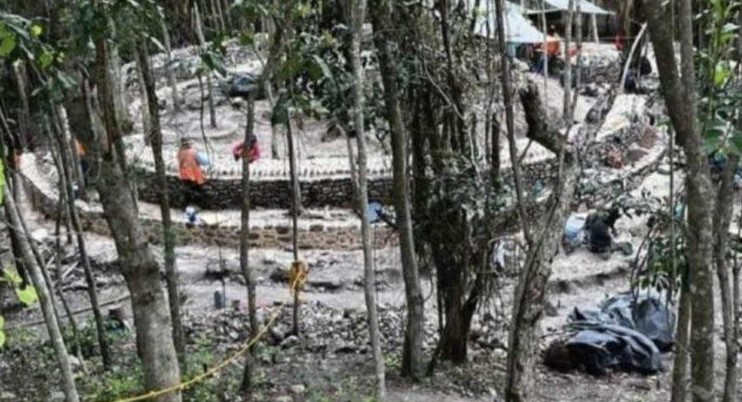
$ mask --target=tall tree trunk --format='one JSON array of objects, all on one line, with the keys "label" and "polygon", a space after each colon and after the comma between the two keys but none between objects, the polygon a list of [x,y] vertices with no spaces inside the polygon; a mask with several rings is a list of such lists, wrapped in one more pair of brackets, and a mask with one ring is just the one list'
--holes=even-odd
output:
[{"label": "tall tree trunk", "polygon": [[140,107],[140,111],[142,123],[144,137],[144,141],[145,145],[150,145],[152,129],[151,130],[150,121],[151,119],[147,103],[147,95],[145,91],[145,86],[142,69],[141,63],[137,62],[136,67],[137,78],[139,83]]},{"label": "tall tree trunk", "polygon": [[213,7],[216,14],[218,20],[218,24],[220,31],[220,33],[226,33],[227,29],[226,28],[225,22],[224,15],[222,8],[221,0],[212,0],[212,7]]},{"label": "tall tree trunk", "polygon": [[[248,310],[250,326],[250,339],[256,339],[258,335],[258,326],[256,300],[256,286],[254,277],[249,264],[249,251],[250,245],[249,241],[250,227],[250,166],[249,159],[243,155],[242,162],[242,194],[241,217],[240,248],[240,264],[242,273],[244,277],[247,289]],[[244,390],[250,390],[252,385],[252,366],[255,363],[251,352],[246,357],[245,365],[241,387]],[[244,144],[247,144],[250,136],[254,130],[254,100],[248,97],[247,112],[247,122],[245,130]]]},{"label": "tall tree trunk", "polygon": [[181,103],[174,71],[172,63],[173,62],[170,36],[166,22],[161,19],[161,27],[166,54],[166,62],[167,64],[166,73],[168,84],[171,88],[172,93],[173,109],[174,113],[176,114],[181,112]]},{"label": "tall tree trunk", "polygon": [[[278,62],[283,42],[284,33],[283,29],[278,28],[272,30],[270,37],[271,45],[270,45],[268,57],[261,76],[261,83],[272,111],[275,106],[275,101],[273,89],[277,82],[274,71]],[[279,136],[278,126],[271,124],[271,156],[274,160],[279,158],[278,141]]]},{"label": "tall tree trunk", "polygon": [[20,132],[20,147],[25,148],[34,140],[32,126],[30,109],[28,95],[28,87],[26,79],[26,69],[24,63],[18,63],[13,65],[13,71],[17,87],[17,91],[21,101],[19,124]]},{"label": "tall tree trunk", "polygon": [[577,15],[576,29],[577,33],[576,45],[577,51],[575,74],[575,86],[570,108],[569,117],[570,121],[574,121],[574,114],[579,95],[582,78],[582,57],[583,35],[583,25],[582,27],[583,16],[581,10],[582,1],[577,1],[575,15]]},{"label": "tall tree trunk", "polygon": [[[384,97],[386,116],[390,127],[393,159],[394,202],[397,219],[396,220],[398,230],[407,306],[407,320],[402,358],[401,374],[419,381],[422,374],[423,362],[424,304],[415,252],[409,194],[409,186],[406,175],[407,154],[406,156],[407,134],[403,124],[399,102],[399,92],[397,86],[397,79],[390,49],[391,15],[391,3],[386,0],[376,0],[372,6],[372,18],[375,34],[374,39],[379,55],[379,65],[384,88]],[[360,130],[357,135],[363,135]]]},{"label": "tall tree trunk", "polygon": [[713,220],[714,240],[714,257],[719,284],[721,291],[721,299],[723,322],[723,331],[725,339],[726,353],[726,374],[722,402],[732,402],[737,400],[737,366],[738,342],[734,328],[734,311],[732,289],[730,281],[730,270],[727,263],[728,239],[728,234],[732,217],[734,197],[734,175],[740,159],[732,154],[728,160],[720,179],[717,198],[716,209]]},{"label": "tall tree trunk", "polygon": [[[508,349],[506,386],[504,392],[505,400],[509,402],[522,402],[530,400],[529,396],[534,386],[534,365],[537,354],[540,328],[540,320],[543,315],[543,306],[546,299],[547,284],[551,273],[551,262],[559,247],[560,234],[563,229],[579,180],[581,169],[578,159],[578,152],[583,152],[572,147],[558,130],[548,125],[535,84],[531,84],[520,93],[528,125],[528,137],[553,152],[559,159],[559,172],[556,186],[536,227],[543,228],[539,235],[529,246],[527,257],[515,290]],[[596,119],[587,119],[581,129],[580,138],[586,138],[585,143],[589,146],[602,125],[615,99],[615,92],[611,91],[608,96],[598,101],[587,116],[600,116]]]},{"label": "tall tree trunk", "polygon": [[[301,207],[301,198],[300,187],[298,177],[297,157],[295,148],[291,117],[290,115],[286,124],[287,128],[287,139],[289,159],[291,182],[292,203],[291,207],[292,225],[292,248],[294,263],[299,263],[298,246],[298,217]],[[299,306],[300,302],[299,297],[299,286],[294,290],[293,317],[293,333],[298,336],[299,334]]]},{"label": "tall tree trunk", "polygon": [[[28,268],[32,281],[37,292],[39,301],[52,345],[53,346],[62,377],[63,388],[66,402],[78,402],[80,399],[78,395],[72,370],[67,352],[59,326],[54,314],[54,307],[51,298],[50,292],[45,283],[40,268],[35,262],[30,249],[28,241],[28,232],[25,236],[21,237],[19,247]],[[5,192],[5,210],[7,218],[11,225],[15,228],[21,228],[19,212],[11,193],[6,185]]]},{"label": "tall tree trunk", "polygon": [[663,94],[672,123],[677,133],[678,142],[685,150],[687,166],[686,184],[688,209],[688,263],[692,276],[691,292],[693,303],[691,322],[691,373],[693,401],[698,402],[712,401],[715,397],[714,382],[714,296],[712,266],[712,218],[713,202],[707,198],[712,192],[709,167],[696,115],[695,75],[691,0],[681,0],[679,18],[681,44],[682,76],[678,72],[671,32],[671,21],[667,18],[661,3],[645,0],[644,4],[651,32],[651,38],[655,51]]},{"label": "tall tree trunk", "polygon": [[504,29],[505,24],[504,17],[507,11],[504,0],[497,0],[496,4],[497,24],[500,60],[501,62],[501,82],[505,104],[507,135],[508,135],[509,152],[515,185],[516,195],[519,211],[520,220],[524,236],[529,245],[532,239],[531,239],[524,199],[523,198],[523,187],[515,135],[514,120],[514,111],[511,75],[511,70],[506,50],[506,41]]},{"label": "tall tree trunk", "polygon": [[104,366],[107,371],[111,368],[112,362],[110,348],[106,338],[104,322],[98,298],[97,283],[88,256],[81,222],[75,205],[74,192],[72,185],[73,178],[71,172],[73,168],[70,153],[75,151],[68,148],[70,134],[61,116],[63,112],[61,106],[56,108],[56,112],[53,116],[57,133],[56,144],[59,150],[60,169],[59,178],[66,191],[67,213],[76,236],[80,261],[82,264],[89,297],[95,321],[97,338]]},{"label": "tall tree trunk", "polygon": [[[569,48],[572,41],[572,24],[574,20],[575,12],[574,13],[575,4],[575,0],[569,0],[567,14],[567,25],[564,40],[564,60],[566,61],[564,71],[564,99],[562,105],[562,119],[564,119],[564,126],[568,127],[572,125],[572,64],[570,61],[571,57],[569,53]],[[583,17],[577,13],[578,19]]]},{"label": "tall tree trunk", "polygon": [[[212,128],[217,128],[214,94],[212,82],[212,75],[211,71],[207,69],[206,77],[208,93],[208,100],[210,116],[210,124]],[[193,10],[195,18],[196,30],[197,35],[202,52],[206,51],[206,41],[203,32],[201,15],[198,6],[195,2]]]},{"label": "tall tree trunk", "polygon": [[683,284],[681,284],[678,312],[678,321],[676,330],[675,355],[672,377],[671,402],[685,402],[687,399],[686,395],[689,388],[688,375],[690,353],[689,352],[690,323],[692,306],[689,283],[692,273],[689,272],[684,275]]},{"label": "tall tree trunk", "polygon": [[229,0],[217,0],[219,1],[223,1],[222,9],[224,10],[224,15],[226,19],[227,29],[230,31],[234,29],[233,21],[232,17],[231,8],[231,4]]},{"label": "tall tree trunk", "polygon": [[385,368],[381,348],[375,288],[376,281],[374,269],[370,226],[367,214],[368,202],[367,153],[363,117],[363,72],[361,62],[361,50],[362,30],[366,8],[366,0],[352,0],[351,27],[352,36],[351,43],[353,79],[353,106],[354,121],[358,150],[358,178],[359,182],[358,201],[358,210],[361,220],[361,231],[364,259],[364,290],[373,360],[375,368],[375,395],[378,400],[385,400]]},{"label": "tall tree trunk", "polygon": [[[117,155],[108,148],[101,155],[99,189],[105,216],[113,236],[118,253],[122,272],[131,295],[134,321],[137,331],[137,342],[141,347],[144,370],[145,389],[150,390],[166,389],[180,383],[180,371],[172,338],[171,319],[160,283],[159,267],[150,250],[146,236],[137,215],[134,198],[131,191],[129,181],[116,158],[124,155]],[[120,139],[116,113],[112,92],[114,88],[109,84],[107,75],[108,45],[102,36],[95,41],[96,52],[95,75],[102,101],[105,129],[109,145]],[[177,390],[156,398],[157,402],[181,402],[181,392]],[[87,146],[96,156],[100,151],[98,144],[91,138],[86,138]]]},{"label": "tall tree trunk", "polygon": [[145,101],[150,119],[150,132],[146,133],[150,138],[155,166],[155,172],[159,189],[159,203],[163,230],[164,258],[169,307],[172,321],[172,331],[174,346],[180,363],[184,368],[186,348],[182,325],[178,272],[176,262],[175,249],[176,237],[172,221],[168,185],[165,164],[163,158],[163,143],[155,81],[152,71],[146,41],[138,47],[138,61],[142,75],[142,80],[144,84]]}]

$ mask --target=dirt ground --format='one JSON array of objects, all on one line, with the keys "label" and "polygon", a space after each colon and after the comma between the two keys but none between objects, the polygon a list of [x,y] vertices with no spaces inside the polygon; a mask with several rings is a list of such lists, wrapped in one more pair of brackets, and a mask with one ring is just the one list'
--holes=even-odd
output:
[{"label": "dirt ground", "polygon": [[[371,373],[370,356],[361,348],[350,354],[326,354],[309,351],[318,340],[311,323],[322,318],[315,318],[312,306],[322,306],[322,311],[351,311],[362,316],[365,307],[362,290],[362,254],[358,252],[340,252],[329,250],[307,250],[302,256],[312,268],[307,290],[302,297],[308,312],[306,318],[309,331],[297,346],[279,346],[278,360],[261,366],[261,371],[267,379],[261,386],[258,400],[343,400],[360,400],[369,393]],[[395,374],[399,350],[391,347],[387,354],[390,391],[388,401],[493,401],[504,380],[505,349],[507,321],[512,295],[512,279],[507,279],[499,299],[482,309],[475,320],[473,333],[496,339],[495,346],[485,347],[472,341],[470,363],[461,367],[443,366],[420,384],[411,384]],[[554,262],[549,303],[556,308],[556,315],[543,319],[544,347],[551,334],[559,331],[574,306],[594,306],[605,297],[629,288],[629,263],[634,257],[615,254],[607,262],[583,249],[568,255],[560,254]],[[551,371],[539,365],[536,372],[537,383],[533,393],[533,401],[668,401],[673,354],[668,354],[662,359],[666,370],[659,375],[646,377],[636,374],[615,373],[598,379],[581,373],[562,374]],[[205,272],[216,270],[222,262],[230,272],[226,285],[227,306],[236,300],[244,300],[245,290],[240,276],[237,250],[180,246],[177,252],[187,322],[207,322],[225,314],[215,308],[213,293],[221,289],[221,284],[208,278]],[[274,278],[292,259],[291,253],[283,250],[251,250],[251,261],[258,279],[258,303],[264,320],[276,310],[276,305],[288,299],[288,289]],[[379,279],[377,288],[382,320],[391,317],[398,322],[404,299],[397,249],[376,250],[374,258]],[[0,369],[3,393],[25,400],[21,395],[38,395],[38,383],[27,378],[49,381],[46,393],[56,381],[53,375],[40,375],[35,362],[17,351],[15,356],[4,356]],[[43,337],[43,326],[25,326],[41,318],[37,307],[6,316],[10,344],[34,332]],[[127,294],[122,278],[110,269],[102,268],[101,302],[116,300]],[[645,218],[623,218],[617,224],[619,239],[632,242],[636,249],[646,230]],[[90,234],[85,234],[93,260],[103,262],[115,260],[115,247],[110,239]],[[66,295],[75,310],[87,307],[85,291],[73,284],[82,282],[78,272],[73,272]],[[657,173],[647,177],[637,195],[644,189],[658,196],[666,194],[667,175]],[[43,220],[33,211],[26,210],[24,214],[36,230],[35,236],[42,237],[51,232],[51,223]],[[717,371],[722,379],[724,350],[721,338],[721,320],[717,309]],[[218,338],[214,358],[227,356],[240,342]],[[424,291],[429,320],[434,321],[436,306],[429,281],[424,280]],[[218,382],[240,374],[235,368],[213,381]],[[497,316],[493,325],[484,325],[485,314]],[[106,309],[121,306],[128,310],[128,301],[106,305]],[[428,322],[426,328],[435,338],[436,322]],[[290,320],[287,308],[279,321],[287,326]],[[347,336],[361,338],[365,336],[362,325],[359,333]],[[209,337],[209,330],[202,330],[201,336]],[[432,340],[426,344],[431,353]],[[77,319],[86,319],[86,312]]]}]

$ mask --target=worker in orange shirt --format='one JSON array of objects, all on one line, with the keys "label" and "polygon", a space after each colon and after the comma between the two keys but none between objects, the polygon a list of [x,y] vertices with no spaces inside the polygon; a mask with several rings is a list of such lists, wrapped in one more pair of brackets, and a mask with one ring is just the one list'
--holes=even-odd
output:
[{"label": "worker in orange shirt", "polygon": [[205,193],[203,185],[207,182],[202,169],[207,163],[202,160],[193,146],[192,140],[184,137],[181,141],[181,145],[177,155],[179,170],[179,177],[184,186],[186,207],[190,206],[194,204],[202,207],[205,199]]},{"label": "worker in orange shirt", "polygon": [[87,154],[85,147],[75,138],[76,151],[79,159],[83,182],[84,182],[87,187],[88,181],[87,177],[91,164],[90,158]]}]

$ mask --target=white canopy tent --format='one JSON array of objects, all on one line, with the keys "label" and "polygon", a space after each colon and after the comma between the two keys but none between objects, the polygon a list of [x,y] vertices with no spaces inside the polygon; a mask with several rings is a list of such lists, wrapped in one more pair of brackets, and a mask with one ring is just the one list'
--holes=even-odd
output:
[{"label": "white canopy tent", "polygon": [[[580,9],[582,14],[603,15],[612,15],[615,13],[604,9],[586,0],[577,0],[580,4]],[[543,0],[544,7],[544,11],[548,12],[559,11],[569,11],[569,0]],[[543,11],[536,9],[531,9],[525,13],[528,14],[537,14]],[[575,9],[577,8],[577,4],[575,4]]]},{"label": "white canopy tent", "polygon": [[[531,0],[532,8],[529,10],[524,10],[525,15],[533,15],[556,12],[564,13],[569,12],[569,4],[570,0]],[[609,16],[615,14],[612,12],[604,9],[586,0],[575,0],[574,9],[576,12],[577,8],[577,4],[579,1],[580,11],[581,14],[590,16],[594,40],[595,42],[599,42],[597,22],[597,16]]]},{"label": "white canopy tent", "polygon": [[[512,44],[517,44],[540,43],[544,41],[544,34],[535,27],[527,18],[523,16],[522,9],[517,5],[510,2],[506,1],[506,12],[504,18],[504,29],[507,43]],[[494,0],[484,0],[480,2],[480,9],[477,13],[477,17],[474,31],[476,35],[490,39],[496,38],[497,32],[497,23]],[[489,33],[487,26],[489,22]]]}]

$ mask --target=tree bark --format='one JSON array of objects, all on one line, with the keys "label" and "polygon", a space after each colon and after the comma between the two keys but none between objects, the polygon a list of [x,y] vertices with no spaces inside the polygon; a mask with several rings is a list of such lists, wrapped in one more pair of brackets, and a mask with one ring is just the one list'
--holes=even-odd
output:
[{"label": "tree bark", "polygon": [[[526,136],[554,153],[560,159],[558,182],[536,227],[543,228],[539,235],[529,246],[527,257],[520,277],[516,286],[509,338],[506,384],[504,394],[506,402],[524,402],[530,400],[529,396],[534,384],[533,376],[535,360],[537,356],[540,325],[553,258],[558,252],[562,231],[574,197],[581,171],[577,153],[582,151],[571,148],[565,136],[548,125],[535,84],[531,84],[520,93],[529,129]],[[612,107],[616,94],[611,90],[606,97],[598,101],[588,115],[600,117],[587,119],[579,134],[589,146],[602,125],[608,112]]]},{"label": "tree bark", "polygon": [[351,27],[352,37],[351,42],[353,81],[352,94],[353,92],[354,121],[358,150],[358,178],[359,182],[358,201],[358,210],[361,220],[361,231],[364,259],[364,291],[367,310],[368,325],[375,371],[375,395],[378,400],[385,400],[385,363],[382,355],[376,301],[375,286],[376,282],[374,269],[370,225],[366,212],[368,207],[367,176],[367,154],[363,120],[363,72],[361,62],[361,50],[362,30],[366,8],[366,0],[353,0],[352,5]]},{"label": "tree bark", "polygon": [[30,109],[28,95],[27,91],[28,87],[26,79],[26,69],[24,63],[19,63],[12,66],[15,79],[17,85],[17,89],[21,102],[19,121],[20,135],[19,137],[20,141],[19,145],[23,148],[27,147],[29,143],[33,141],[33,134]]},{"label": "tree bark", "polygon": [[138,47],[138,61],[142,75],[142,80],[144,84],[145,101],[150,119],[150,130],[147,134],[150,138],[155,166],[155,172],[159,189],[159,203],[163,229],[164,259],[169,308],[172,321],[172,331],[174,346],[181,366],[185,368],[185,358],[186,348],[182,325],[179,285],[178,273],[175,252],[176,235],[174,231],[171,213],[169,192],[165,164],[163,157],[163,143],[155,81],[152,71],[146,41]]},{"label": "tree bark", "polygon": [[685,402],[687,399],[686,395],[689,388],[688,378],[689,358],[689,350],[690,324],[692,305],[688,280],[690,277],[691,273],[686,273],[685,278],[680,290],[680,294],[678,312],[678,321],[676,330],[675,355],[672,377],[671,402]]},{"label": "tree bark", "polygon": [[[180,371],[172,338],[171,321],[160,283],[159,266],[150,251],[146,236],[137,215],[135,204],[129,181],[116,158],[121,158],[125,155],[117,155],[108,149],[101,154],[99,190],[105,216],[113,236],[121,265],[121,270],[131,295],[134,323],[137,330],[137,342],[141,348],[144,370],[145,388],[150,391],[169,388],[180,383]],[[114,143],[121,138],[118,124],[111,86],[107,75],[108,45],[102,36],[96,39],[95,76],[102,100],[104,125],[109,144]],[[156,402],[180,402],[182,397],[179,389],[156,398]],[[91,138],[87,138],[87,147],[94,155],[99,153],[99,145]]]},{"label": "tree bark", "polygon": [[[66,348],[63,341],[63,337],[54,314],[54,307],[51,300],[50,292],[45,283],[40,268],[36,263],[31,253],[27,237],[20,237],[19,247],[28,268],[33,284],[36,289],[47,329],[57,360],[61,373],[64,393],[66,402],[79,402],[80,399],[78,395],[72,370]],[[11,225],[15,228],[21,228],[19,212],[11,193],[6,185],[5,190],[5,210],[7,218]]]},{"label": "tree bark", "polygon": [[[286,124],[287,128],[287,139],[290,169],[292,202],[291,206],[292,226],[292,245],[293,259],[295,263],[299,263],[298,246],[298,217],[301,206],[301,198],[300,187],[298,179],[296,152],[294,142],[293,128],[290,115]],[[299,297],[299,290],[298,286],[294,291],[293,316],[293,333],[298,336],[299,334],[299,306],[300,302]]]},{"label": "tree bark", "polygon": [[172,93],[173,109],[174,114],[177,114],[181,112],[180,98],[177,86],[177,83],[173,69],[173,62],[170,36],[167,25],[163,19],[161,22],[161,27],[163,35],[163,39],[166,52],[166,62],[167,64],[166,73],[168,84],[171,88]]},{"label": "tree bark", "polygon": [[691,372],[693,401],[698,402],[712,401],[715,397],[714,382],[714,317],[712,261],[712,218],[713,202],[707,198],[712,192],[709,167],[696,115],[695,73],[691,0],[680,0],[680,29],[682,66],[682,77],[678,72],[671,32],[672,21],[668,20],[660,2],[645,0],[644,3],[656,56],[663,96],[679,143],[685,151],[687,164],[686,186],[688,207],[688,266],[692,274],[691,294],[693,301],[691,324]]},{"label": "tree bark", "polygon": [[[212,81],[212,74],[208,67],[206,77],[208,93],[208,100],[210,116],[210,124],[212,128],[217,128],[215,104]],[[197,35],[202,52],[206,51],[206,41],[203,32],[203,24],[197,3],[194,2],[194,6],[193,9],[195,18],[196,30]]]},{"label": "tree bark", "polygon": [[61,183],[64,187],[67,195],[66,199],[69,219],[76,236],[80,261],[82,264],[89,297],[95,321],[97,338],[100,349],[104,367],[107,371],[111,368],[112,362],[110,348],[106,338],[104,322],[98,299],[97,283],[89,260],[81,222],[75,205],[74,192],[72,185],[73,178],[71,172],[73,168],[70,153],[75,151],[68,148],[70,135],[67,127],[63,122],[62,116],[64,112],[61,106],[56,108],[57,112],[53,116],[57,129],[56,143],[59,150],[60,167],[59,178]]},{"label": "tree bark", "polygon": [[[569,48],[572,41],[572,24],[574,20],[574,16],[575,0],[569,0],[567,12],[567,24],[566,31],[564,35],[564,60],[566,61],[564,71],[564,98],[562,106],[562,119],[564,119],[564,126],[568,127],[572,125],[572,64],[570,60]],[[577,14],[577,17],[581,19],[583,15]]]},{"label": "tree bark", "polygon": [[[242,273],[244,277],[247,289],[248,310],[250,326],[250,339],[255,339],[258,335],[258,323],[256,309],[256,286],[254,277],[249,264],[249,252],[250,244],[249,240],[250,228],[250,166],[249,159],[243,155],[242,162],[242,194],[241,217],[240,248],[240,264]],[[246,357],[245,365],[241,387],[246,391],[250,390],[252,385],[252,369],[253,363],[252,353],[248,353]],[[248,144],[249,136],[254,132],[254,100],[248,97],[247,112],[247,122],[245,131],[244,144]]]},{"label": "tree bark", "polygon": [[733,212],[734,190],[734,174],[739,161],[737,156],[733,155],[729,158],[721,176],[718,190],[716,208],[713,219],[714,241],[714,258],[721,294],[721,299],[723,322],[723,328],[726,350],[726,372],[722,402],[734,402],[737,398],[737,367],[738,341],[736,337],[734,326],[734,311],[732,289],[730,281],[730,270],[727,263],[728,235]]},{"label": "tree bark", "polygon": [[145,145],[150,145],[152,129],[151,130],[150,121],[151,119],[147,104],[147,95],[145,91],[145,85],[143,76],[142,67],[141,63],[137,62],[136,65],[137,78],[139,83],[140,107],[141,118],[144,136],[144,141]]},{"label": "tree bark", "polygon": [[506,51],[506,47],[504,27],[504,16],[506,12],[504,0],[497,0],[496,4],[497,24],[499,51],[501,63],[501,82],[506,115],[506,123],[511,164],[515,184],[515,188],[522,230],[527,243],[531,243],[530,229],[528,223],[527,214],[523,197],[523,187],[515,135],[511,79],[511,69]]},{"label": "tree bark", "polygon": [[[407,154],[406,156],[407,134],[403,124],[399,102],[399,91],[397,87],[397,80],[390,47],[391,18],[391,2],[384,0],[378,0],[373,3],[372,19],[375,33],[374,38],[379,58],[379,64],[384,90],[385,111],[391,134],[393,161],[393,189],[396,220],[398,230],[407,306],[407,320],[402,357],[401,375],[418,380],[422,377],[423,359],[424,315],[424,300],[421,289],[418,267],[415,252],[409,194],[409,186],[406,175]],[[359,130],[358,135],[362,135]]]}]

